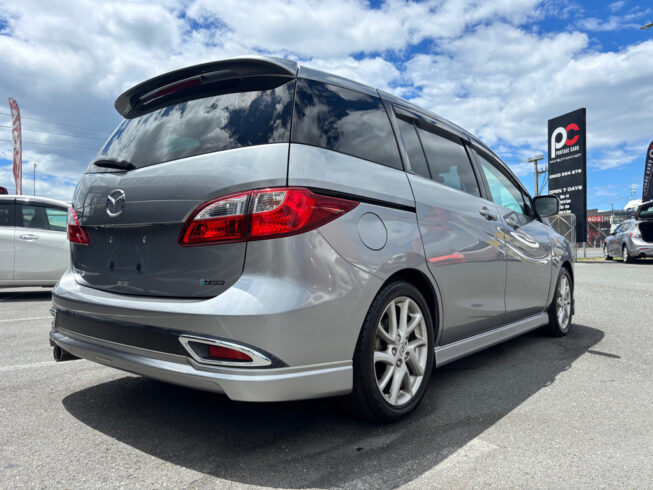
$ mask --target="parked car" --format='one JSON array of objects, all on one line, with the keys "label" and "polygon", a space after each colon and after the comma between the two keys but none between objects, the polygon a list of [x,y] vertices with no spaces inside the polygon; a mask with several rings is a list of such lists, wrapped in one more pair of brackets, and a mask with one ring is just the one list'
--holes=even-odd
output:
[{"label": "parked car", "polygon": [[380,421],[393,421],[414,410],[427,389],[432,369],[541,326],[557,337],[569,332],[573,310],[573,272],[570,245],[542,219],[558,212],[558,199],[549,195],[532,199],[517,178],[492,150],[466,131],[436,115],[385,92],[284,59],[253,57],[215,62],[183,69],[145,81],[118,97],[115,106],[124,118],[78,184],[69,223],[73,264],[52,292],[55,318],[51,335],[57,359],[66,353],[163,381],[226,394],[232,400],[275,401],[342,395],[345,404],[363,416]]},{"label": "parked car", "polygon": [[603,252],[605,260],[612,260],[612,258],[621,256],[624,262],[632,262],[638,258],[653,257],[653,200],[640,205],[635,212],[635,218],[627,220],[618,226],[605,240],[603,247]]},{"label": "parked car", "polygon": [[67,214],[69,205],[64,202],[51,199],[18,195],[0,195],[0,287],[15,286],[53,286],[70,265],[70,249],[67,237]]}]

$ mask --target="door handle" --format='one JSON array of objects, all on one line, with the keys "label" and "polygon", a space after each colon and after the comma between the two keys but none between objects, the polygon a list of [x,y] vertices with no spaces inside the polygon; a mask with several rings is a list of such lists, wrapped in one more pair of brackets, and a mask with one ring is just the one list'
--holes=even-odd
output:
[{"label": "door handle", "polygon": [[34,234],[22,234],[18,236],[20,239],[28,241],[34,241],[39,239],[39,236]]},{"label": "door handle", "polygon": [[495,214],[490,211],[487,207],[483,207],[479,212],[484,218],[490,221],[497,221],[499,216]]}]

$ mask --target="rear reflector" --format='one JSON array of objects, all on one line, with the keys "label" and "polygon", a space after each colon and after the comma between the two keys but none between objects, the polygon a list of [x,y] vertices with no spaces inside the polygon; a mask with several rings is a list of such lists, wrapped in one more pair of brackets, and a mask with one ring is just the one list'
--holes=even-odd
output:
[{"label": "rear reflector", "polygon": [[84,228],[80,225],[75,211],[71,206],[68,210],[67,221],[67,233],[69,241],[82,245],[89,245],[90,241],[88,234]]},{"label": "rear reflector", "polygon": [[240,361],[248,362],[252,362],[252,358],[248,355],[242,352],[232,349],[226,347],[211,345],[208,348],[209,357],[219,360]]},{"label": "rear reflector", "polygon": [[344,199],[318,195],[305,188],[278,188],[253,191],[226,196],[203,204],[189,217],[180,236],[179,243],[183,245],[201,245],[211,243],[259,240],[292,235],[306,232],[323,225],[356,207],[357,202]]}]

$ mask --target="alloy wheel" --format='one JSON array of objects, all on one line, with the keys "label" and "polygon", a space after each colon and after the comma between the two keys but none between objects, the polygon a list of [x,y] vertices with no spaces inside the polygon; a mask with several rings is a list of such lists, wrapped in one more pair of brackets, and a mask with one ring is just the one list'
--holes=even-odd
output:
[{"label": "alloy wheel", "polygon": [[628,250],[625,244],[622,248],[622,254],[623,262],[628,262],[629,260]]},{"label": "alloy wheel", "polygon": [[376,332],[374,354],[374,369],[376,377],[377,386],[384,399],[393,406],[400,406],[410,402],[418,392],[424,378],[428,357],[428,331],[423,312],[415,301],[408,297],[402,296],[392,300],[386,307],[377,326]]},{"label": "alloy wheel", "polygon": [[569,326],[571,315],[571,289],[569,280],[567,276],[563,274],[560,279],[558,287],[558,294],[556,308],[556,313],[560,330],[566,331]]}]

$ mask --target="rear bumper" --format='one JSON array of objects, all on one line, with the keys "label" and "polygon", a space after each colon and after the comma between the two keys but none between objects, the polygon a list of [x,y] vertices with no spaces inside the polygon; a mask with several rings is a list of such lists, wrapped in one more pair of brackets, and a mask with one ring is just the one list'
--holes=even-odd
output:
[{"label": "rear bumper", "polygon": [[[220,295],[204,299],[131,296],[90,288],[76,282],[70,270],[63,275],[53,292],[53,304],[56,315],[51,338],[58,346],[76,356],[123,370],[181,385],[223,393],[234,400],[253,401],[282,401],[343,394],[352,390],[352,358],[359,333],[369,306],[382,283],[379,278],[352,265],[335,252],[318,231],[314,230],[305,234],[249,244],[245,270],[236,283]],[[263,365],[239,366],[210,364],[187,351],[180,339],[190,337],[229,344],[251,349],[270,362]]]},{"label": "rear bumper", "polygon": [[630,239],[627,244],[628,248],[628,254],[635,258],[640,257],[653,257],[653,243],[644,242],[643,240],[639,239]]},{"label": "rear bumper", "polygon": [[352,366],[351,361],[328,363],[298,368],[256,369],[234,369],[200,366],[188,357],[168,355],[166,359],[153,357],[151,351],[137,349],[80,336],[62,329],[51,331],[50,338],[52,342],[75,356],[125,371],[166,382],[203,390],[226,394],[232,400],[255,402],[271,402],[313,398],[345,394],[352,390]]}]

